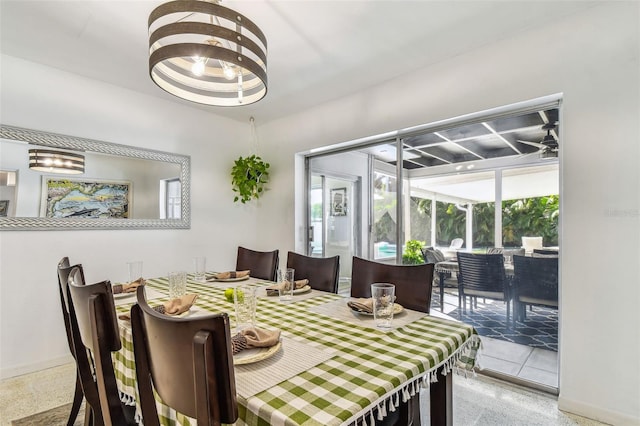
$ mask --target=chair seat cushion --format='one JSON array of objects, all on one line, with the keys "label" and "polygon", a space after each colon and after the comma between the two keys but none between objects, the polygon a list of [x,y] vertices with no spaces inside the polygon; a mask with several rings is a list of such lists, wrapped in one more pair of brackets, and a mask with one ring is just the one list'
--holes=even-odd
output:
[{"label": "chair seat cushion", "polygon": [[530,304],[541,305],[553,307],[558,307],[558,301],[542,299],[530,297],[520,297],[519,296],[518,301],[523,303]]},{"label": "chair seat cushion", "polygon": [[481,291],[465,288],[464,293],[466,296],[483,297],[500,300],[504,300],[504,294],[501,292]]}]

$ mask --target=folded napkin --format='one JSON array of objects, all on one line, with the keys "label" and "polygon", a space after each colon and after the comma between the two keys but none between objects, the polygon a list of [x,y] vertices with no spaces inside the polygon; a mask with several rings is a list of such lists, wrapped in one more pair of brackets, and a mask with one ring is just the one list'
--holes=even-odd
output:
[{"label": "folded napkin", "polygon": [[[285,290],[291,287],[289,281],[283,281],[283,282],[266,287],[266,291],[268,296],[278,295],[279,290]],[[294,290],[303,288],[310,282],[307,278],[302,280],[298,280],[294,281]]]},{"label": "folded napkin", "polygon": [[194,303],[197,298],[197,294],[187,294],[177,298],[172,299],[162,305],[156,306],[153,309],[161,313],[168,315],[178,315],[188,311]]},{"label": "folded napkin", "polygon": [[234,278],[241,278],[249,275],[250,274],[250,270],[246,270],[242,271],[229,271],[210,274],[207,275],[207,279],[214,279],[214,280]]},{"label": "folded napkin", "polygon": [[352,299],[346,303],[352,309],[361,312],[369,313],[373,313],[373,298],[358,298],[356,299]]},{"label": "folded napkin", "polygon": [[112,285],[112,294],[127,293],[131,293],[135,292],[138,286],[145,284],[145,279],[139,277],[138,279],[129,283],[121,284],[116,284]]},{"label": "folded napkin", "polygon": [[234,335],[231,339],[233,354],[235,354],[245,349],[265,347],[271,347],[278,343],[280,338],[280,330],[267,330],[254,327],[249,327]]}]

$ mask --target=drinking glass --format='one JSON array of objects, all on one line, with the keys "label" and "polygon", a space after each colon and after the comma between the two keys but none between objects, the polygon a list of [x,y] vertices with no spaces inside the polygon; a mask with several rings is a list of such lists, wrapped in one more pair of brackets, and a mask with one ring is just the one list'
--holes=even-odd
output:
[{"label": "drinking glass", "polygon": [[256,285],[244,284],[246,285],[239,285],[235,287],[234,296],[234,300],[236,319],[236,331],[239,332],[246,328],[255,326],[256,308]]},{"label": "drinking glass", "polygon": [[187,273],[184,271],[173,271],[175,272],[170,272],[168,277],[169,283],[169,298],[172,299],[180,297],[185,295],[186,291]]},{"label": "drinking glass", "polygon": [[194,260],[194,265],[195,271],[194,276],[194,280],[200,282],[205,282],[206,278],[205,279],[206,271],[206,257],[195,257]]},{"label": "drinking glass", "polygon": [[382,328],[391,328],[393,319],[395,294],[395,285],[388,283],[373,283],[371,286],[371,291],[373,302],[373,307],[374,321],[377,327]]},{"label": "drinking glass", "polygon": [[294,276],[295,270],[292,268],[288,268],[284,270],[278,270],[278,283],[280,283],[278,290],[279,294],[279,300],[282,302],[290,302],[293,298],[293,291],[295,287],[294,280]]},{"label": "drinking glass", "polygon": [[134,261],[130,262],[127,262],[128,269],[129,275],[129,282],[132,282],[142,277],[142,273],[143,263],[142,261]]}]

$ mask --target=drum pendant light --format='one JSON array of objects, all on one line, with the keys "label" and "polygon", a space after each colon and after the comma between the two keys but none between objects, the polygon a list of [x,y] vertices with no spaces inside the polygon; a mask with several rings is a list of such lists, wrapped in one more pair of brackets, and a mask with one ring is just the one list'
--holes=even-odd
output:
[{"label": "drum pendant light", "polygon": [[160,88],[173,95],[197,103],[216,106],[238,106],[251,104],[263,98],[267,91],[267,40],[258,26],[245,16],[221,5],[216,1],[178,0],[164,3],[152,11],[149,18],[149,72],[152,79]]}]

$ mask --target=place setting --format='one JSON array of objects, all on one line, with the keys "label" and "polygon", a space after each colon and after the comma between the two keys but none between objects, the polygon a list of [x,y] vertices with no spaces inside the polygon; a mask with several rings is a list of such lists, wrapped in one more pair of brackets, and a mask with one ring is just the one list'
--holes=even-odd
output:
[{"label": "place setting", "polygon": [[211,273],[205,275],[205,282],[211,283],[212,282],[236,282],[248,280],[250,277],[250,270],[245,270],[243,271],[230,271]]},{"label": "place setting", "polygon": [[308,293],[312,290],[308,279],[303,279],[295,280],[295,270],[291,268],[277,271],[277,280],[275,284],[272,284],[264,288],[266,295],[270,297],[274,296],[278,296],[281,302],[289,302],[293,300],[293,296]]}]

